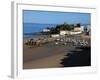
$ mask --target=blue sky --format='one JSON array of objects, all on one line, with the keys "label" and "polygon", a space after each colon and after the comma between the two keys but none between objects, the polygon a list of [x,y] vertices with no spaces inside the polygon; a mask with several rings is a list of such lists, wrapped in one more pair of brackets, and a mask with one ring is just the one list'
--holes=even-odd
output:
[{"label": "blue sky", "polygon": [[23,13],[23,22],[26,23],[34,23],[49,24],[61,24],[65,22],[71,24],[81,23],[82,24],[90,24],[91,23],[90,19],[91,21],[91,15],[88,13],[82,13],[68,12],[58,12],[44,11],[40,11],[28,10],[24,10]]}]

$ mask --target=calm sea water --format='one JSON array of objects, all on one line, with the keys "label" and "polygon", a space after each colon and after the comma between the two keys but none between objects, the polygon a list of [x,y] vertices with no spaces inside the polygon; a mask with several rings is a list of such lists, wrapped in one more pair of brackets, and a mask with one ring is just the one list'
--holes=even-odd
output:
[{"label": "calm sea water", "polygon": [[56,27],[56,24],[42,24],[30,23],[24,23],[23,25],[24,33],[30,33],[41,32],[44,28],[51,27]]},{"label": "calm sea water", "polygon": [[[34,33],[37,33],[43,31],[43,29],[48,27],[56,27],[56,24],[36,24],[36,23],[25,23],[23,24],[23,34],[24,34],[24,38],[33,38],[33,37],[36,38],[41,36],[45,36],[45,35],[41,35],[41,34],[34,34]],[[32,34],[33,33],[33,34]]]}]

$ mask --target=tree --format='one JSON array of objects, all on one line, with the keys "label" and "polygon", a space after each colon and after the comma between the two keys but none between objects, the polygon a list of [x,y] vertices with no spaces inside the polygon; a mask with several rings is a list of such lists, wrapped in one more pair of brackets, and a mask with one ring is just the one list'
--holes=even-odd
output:
[{"label": "tree", "polygon": [[80,27],[80,23],[79,23],[75,25],[77,26],[75,27]]},{"label": "tree", "polygon": [[68,24],[65,22],[62,24],[60,24],[55,27],[51,27],[51,28],[48,27],[47,29],[50,29],[50,31],[49,33],[52,34],[59,34],[60,30],[66,30],[70,31],[74,29],[74,27],[80,27],[80,23],[76,24],[76,26],[73,25],[75,24]]}]

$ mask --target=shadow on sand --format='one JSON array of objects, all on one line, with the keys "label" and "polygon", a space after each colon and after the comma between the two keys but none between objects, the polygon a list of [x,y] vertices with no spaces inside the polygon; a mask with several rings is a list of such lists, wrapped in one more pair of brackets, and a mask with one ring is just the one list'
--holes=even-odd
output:
[{"label": "shadow on sand", "polygon": [[[61,64],[65,67],[72,67],[85,66],[91,66],[91,48],[89,47],[77,47],[76,50],[70,52],[70,53],[64,56],[66,56],[63,60],[62,58]],[[80,51],[77,51],[77,49],[80,49]]]}]

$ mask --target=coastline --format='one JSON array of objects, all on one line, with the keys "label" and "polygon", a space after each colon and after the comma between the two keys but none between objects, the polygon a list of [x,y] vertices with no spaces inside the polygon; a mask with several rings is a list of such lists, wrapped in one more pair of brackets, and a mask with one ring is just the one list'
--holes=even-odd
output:
[{"label": "coastline", "polygon": [[64,58],[65,54],[69,52],[69,51],[74,49],[76,47],[72,46],[66,46],[66,47],[62,45],[63,46],[54,46],[53,43],[52,43],[45,45],[41,47],[32,48],[28,48],[28,47],[24,45],[24,50],[23,54],[24,52],[23,59],[24,62],[22,63],[24,64],[23,68],[26,69],[42,68],[51,68],[55,67],[59,67],[63,66],[59,63],[62,61],[60,60]]},{"label": "coastline", "polygon": [[[73,45],[69,43],[68,45],[63,45],[61,44],[57,45],[56,46],[55,41],[52,41],[46,44],[44,44],[41,46],[30,47],[24,44],[23,45],[23,66],[24,64],[23,69],[35,69],[39,68],[37,69],[42,68],[52,68],[63,67],[63,64],[61,64],[63,58],[64,60],[65,56],[67,59],[68,55],[67,57],[66,55],[70,53],[70,51],[72,51],[76,49],[76,46],[73,46]],[[90,37],[86,37],[88,36],[84,37],[82,34],[81,39],[89,40],[88,39],[90,40]],[[25,40],[26,40],[24,37],[24,42],[25,44]],[[42,38],[46,39],[42,36],[41,38]],[[81,37],[77,38],[80,39],[80,38]],[[33,38],[34,40],[34,37]]]}]

